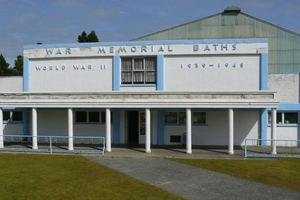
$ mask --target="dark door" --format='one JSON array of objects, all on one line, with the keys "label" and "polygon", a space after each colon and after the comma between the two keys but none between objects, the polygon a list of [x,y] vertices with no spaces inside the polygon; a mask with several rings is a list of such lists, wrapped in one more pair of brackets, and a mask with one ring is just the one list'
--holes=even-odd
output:
[{"label": "dark door", "polygon": [[127,129],[128,137],[128,143],[131,144],[138,144],[139,125],[138,120],[139,120],[139,116],[138,111],[128,111],[128,118],[127,116],[128,122],[128,131]]}]

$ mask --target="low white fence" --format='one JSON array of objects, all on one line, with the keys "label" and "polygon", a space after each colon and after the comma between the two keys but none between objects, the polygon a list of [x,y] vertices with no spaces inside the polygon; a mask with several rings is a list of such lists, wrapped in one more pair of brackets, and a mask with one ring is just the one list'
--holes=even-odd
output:
[{"label": "low white fence", "polygon": [[[296,158],[300,158],[300,140],[285,140],[275,139],[277,140],[269,139],[245,139],[244,154],[245,157],[275,157],[286,158],[291,157]],[[276,152],[272,152],[274,149],[274,145],[275,147]]]},{"label": "low white fence", "polygon": [[[89,136],[75,136],[71,137],[67,136],[43,136],[21,135],[0,135],[0,147],[0,151],[8,151],[31,152],[38,152],[61,153],[99,153],[104,154],[105,150],[105,137]],[[36,138],[37,142],[37,147],[33,149],[33,145],[32,141]],[[70,138],[72,141],[72,150],[69,150],[69,144]]]}]

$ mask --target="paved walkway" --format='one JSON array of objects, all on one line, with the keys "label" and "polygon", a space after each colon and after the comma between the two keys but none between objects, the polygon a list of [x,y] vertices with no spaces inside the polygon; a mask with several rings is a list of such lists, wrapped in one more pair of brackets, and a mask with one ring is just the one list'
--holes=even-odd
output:
[{"label": "paved walkway", "polygon": [[164,157],[199,158],[211,158],[234,159],[244,159],[242,155],[242,151],[235,151],[236,155],[227,155],[225,150],[214,149],[206,150],[194,150],[192,155],[185,154],[183,149],[152,149],[152,154],[145,154],[143,149],[113,148],[113,152],[102,155],[98,155],[86,156],[91,160],[135,178],[143,181],[188,199],[195,199],[199,200],[203,199],[208,200],[222,199],[227,200],[241,199],[258,200],[262,199],[283,200],[300,200],[300,193],[293,192],[255,182],[249,181],[231,176],[211,171],[164,159]]}]

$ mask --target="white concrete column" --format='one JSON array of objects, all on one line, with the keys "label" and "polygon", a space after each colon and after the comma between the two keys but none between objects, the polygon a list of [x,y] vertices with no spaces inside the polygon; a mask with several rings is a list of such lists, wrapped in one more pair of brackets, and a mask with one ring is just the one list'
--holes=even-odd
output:
[{"label": "white concrete column", "polygon": [[146,134],[145,132],[146,139],[145,143],[146,153],[151,153],[151,131],[150,133],[151,129],[150,130],[151,126],[151,117],[150,110],[151,109],[147,108],[145,110],[145,114],[146,124],[145,122],[146,130]]},{"label": "white concrete column", "polygon": [[74,150],[74,148],[73,141],[74,143],[73,136],[73,110],[72,108],[68,108],[68,150]]},{"label": "white concrete column", "polygon": [[191,129],[192,125],[191,114],[191,110],[192,109],[188,108],[186,110],[186,153],[188,154],[192,154],[192,127]]},{"label": "white concrete column", "polygon": [[235,154],[234,153],[234,113],[232,108],[229,108],[228,110],[229,126],[229,137],[228,152],[231,155]]},{"label": "white concrete column", "polygon": [[271,147],[272,149],[271,154],[277,154],[276,149],[276,141],[273,140],[276,140],[276,124],[277,118],[276,120],[277,114],[277,112],[275,108],[272,108],[271,111],[272,120],[271,123],[271,140],[272,138]]},{"label": "white concrete column", "polygon": [[3,112],[1,106],[0,109],[0,148],[4,148],[4,140],[3,133],[4,135],[3,130]]},{"label": "white concrete column", "polygon": [[111,112],[109,108],[106,108],[106,150],[107,152],[111,152]]},{"label": "white concrete column", "polygon": [[32,110],[32,149],[38,149],[37,138],[37,109],[35,108],[30,109]]}]

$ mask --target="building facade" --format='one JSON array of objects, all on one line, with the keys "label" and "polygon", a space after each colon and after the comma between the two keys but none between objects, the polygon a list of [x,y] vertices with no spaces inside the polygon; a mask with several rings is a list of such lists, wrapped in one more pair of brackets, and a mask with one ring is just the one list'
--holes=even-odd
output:
[{"label": "building facade", "polygon": [[[151,145],[186,145],[186,153],[192,153],[192,145],[204,145],[227,146],[230,154],[234,154],[234,146],[244,145],[246,138],[261,139],[260,145],[272,145],[272,153],[276,153],[276,146],[269,139],[290,140],[300,140],[300,130],[299,76],[300,68],[300,35],[241,12],[241,8],[229,7],[221,13],[144,36],[125,42],[36,45],[24,46],[24,78],[0,78],[0,123],[0,132],[0,149],[6,138],[1,136],[17,134],[36,136],[37,140],[33,142],[33,148],[38,149],[38,136],[69,136],[69,149],[73,150],[73,143],[77,142],[72,136],[105,136],[107,144],[107,151],[111,151],[111,144],[145,144],[145,152],[151,152]],[[277,145],[286,145],[278,141]]]},{"label": "building facade", "polygon": [[[146,152],[151,153],[151,145],[186,145],[186,153],[192,153],[192,145],[204,145],[227,146],[229,154],[233,154],[235,145],[239,146],[244,144],[246,138],[275,138],[276,107],[278,107],[277,92],[268,90],[268,39],[260,38],[248,39],[188,40],[138,41],[111,43],[87,43],[44,45],[32,45],[24,47],[24,67],[23,88],[22,92],[5,92],[1,94],[0,105],[3,116],[3,135],[19,133],[23,135],[30,135],[35,136],[32,141],[34,150],[38,148],[38,136],[69,136],[69,149],[73,150],[73,136],[106,136],[107,151],[111,151],[111,144],[144,144]],[[268,135],[267,109],[271,109],[273,113],[270,121],[273,134]]]}]

